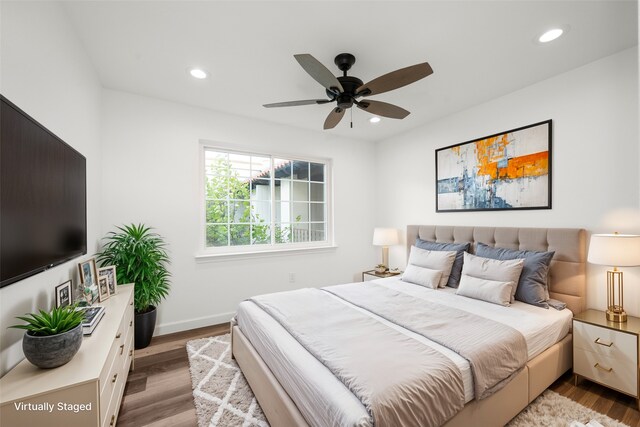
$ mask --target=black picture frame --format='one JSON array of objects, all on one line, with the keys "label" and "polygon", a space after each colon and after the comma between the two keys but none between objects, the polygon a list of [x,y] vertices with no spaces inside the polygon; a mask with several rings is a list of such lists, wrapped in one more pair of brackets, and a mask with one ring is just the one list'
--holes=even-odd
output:
[{"label": "black picture frame", "polygon": [[72,303],[72,282],[73,281],[69,280],[55,287],[55,304],[56,308],[68,306]]},{"label": "black picture frame", "polygon": [[[552,119],[512,129],[441,148],[435,150],[435,182],[436,212],[462,212],[552,209]],[[517,155],[542,148],[546,150]]]}]

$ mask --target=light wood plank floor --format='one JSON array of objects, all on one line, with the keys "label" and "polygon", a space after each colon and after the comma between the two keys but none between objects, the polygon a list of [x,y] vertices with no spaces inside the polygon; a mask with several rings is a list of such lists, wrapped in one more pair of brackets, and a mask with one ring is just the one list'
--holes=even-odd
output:
[{"label": "light wood plank floor", "polygon": [[[223,334],[229,332],[229,324],[222,324],[153,338],[150,347],[135,352],[135,370],[129,374],[118,421],[118,427],[165,426],[169,427],[196,426],[195,408],[193,402],[188,360],[185,344],[189,340]],[[556,392],[596,411],[634,427],[640,427],[640,413],[634,399],[586,380],[582,381],[578,386],[574,386],[572,373],[567,373],[553,384],[550,388]]]}]

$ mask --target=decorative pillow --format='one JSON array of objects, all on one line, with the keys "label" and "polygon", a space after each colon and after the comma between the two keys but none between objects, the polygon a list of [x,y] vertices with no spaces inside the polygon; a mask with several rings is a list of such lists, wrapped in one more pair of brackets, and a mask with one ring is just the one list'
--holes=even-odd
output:
[{"label": "decorative pillow", "polygon": [[463,253],[469,251],[470,247],[470,243],[441,243],[423,240],[417,237],[415,246],[422,249],[438,251],[456,251],[456,255],[448,281],[446,285],[453,288],[457,288],[459,283],[463,264]]},{"label": "decorative pillow", "polygon": [[412,245],[408,263],[409,264],[440,271],[443,273],[439,283],[439,288],[444,288],[448,280],[456,254],[456,251],[431,251],[418,248]]},{"label": "decorative pillow", "polygon": [[476,255],[499,260],[524,259],[523,269],[515,292],[515,299],[533,305],[546,308],[550,308],[547,302],[549,298],[547,278],[549,270],[549,265],[553,257],[555,252],[545,252],[522,250],[515,250],[503,248],[497,248],[491,247],[482,243],[478,243]]},{"label": "decorative pillow", "polygon": [[504,282],[478,278],[462,274],[460,282],[456,294],[504,306],[509,306],[511,302],[512,289],[515,285],[514,281]]},{"label": "decorative pillow", "polygon": [[[464,261],[462,273],[471,276],[478,278],[496,281],[517,283],[521,274],[524,261],[523,259],[507,260],[497,260],[478,256],[467,253],[464,253]],[[515,292],[512,288],[511,302],[513,302],[513,296]]]},{"label": "decorative pillow", "polygon": [[429,288],[433,289],[437,289],[442,276],[442,271],[440,271],[409,264],[406,268],[401,278],[402,281],[409,282]]}]

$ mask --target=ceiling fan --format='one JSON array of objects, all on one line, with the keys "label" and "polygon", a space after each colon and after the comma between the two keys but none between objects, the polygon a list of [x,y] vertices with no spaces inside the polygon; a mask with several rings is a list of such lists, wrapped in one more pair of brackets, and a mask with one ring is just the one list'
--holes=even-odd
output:
[{"label": "ceiling fan", "polygon": [[393,104],[367,99],[359,100],[359,98],[365,98],[399,88],[415,82],[433,73],[431,66],[426,62],[393,71],[370,81],[365,84],[359,78],[352,76],[347,76],[347,72],[356,61],[355,57],[348,53],[341,53],[335,57],[334,62],[344,75],[336,77],[326,67],[310,54],[298,54],[293,56],[306,72],[326,89],[326,93],[329,99],[314,99],[264,104],[263,106],[269,108],[330,103],[335,101],[337,105],[329,114],[324,123],[324,129],[332,129],[340,122],[346,110],[355,105],[359,108],[372,114],[389,118],[404,119],[410,112]]}]

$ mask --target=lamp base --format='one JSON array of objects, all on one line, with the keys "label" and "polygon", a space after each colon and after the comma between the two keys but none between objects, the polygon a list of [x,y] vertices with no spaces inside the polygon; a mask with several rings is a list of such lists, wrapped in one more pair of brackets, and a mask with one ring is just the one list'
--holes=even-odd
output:
[{"label": "lamp base", "polygon": [[622,323],[627,322],[627,315],[625,311],[620,309],[608,309],[606,312],[606,317],[608,321],[616,322],[618,323]]}]

